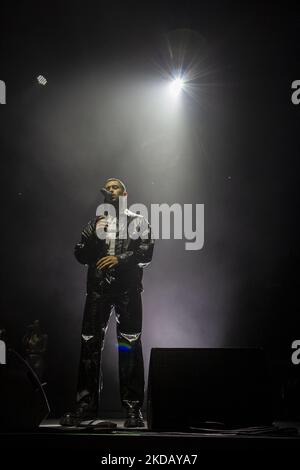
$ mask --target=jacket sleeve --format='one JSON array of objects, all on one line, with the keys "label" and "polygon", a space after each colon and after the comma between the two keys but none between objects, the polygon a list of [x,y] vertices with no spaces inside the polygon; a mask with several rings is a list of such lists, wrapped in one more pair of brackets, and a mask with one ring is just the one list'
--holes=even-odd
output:
[{"label": "jacket sleeve", "polygon": [[90,264],[95,262],[99,257],[99,251],[100,241],[96,234],[93,222],[91,220],[87,225],[82,232],[81,237],[81,241],[75,245],[74,254],[77,260],[82,264]]},{"label": "jacket sleeve", "polygon": [[117,256],[119,263],[120,267],[125,266],[129,266],[128,267],[136,265],[143,268],[149,265],[152,259],[153,252],[154,246],[154,240],[152,237],[152,233],[150,225],[147,220],[143,218],[138,223],[139,236],[136,241],[136,245],[133,250],[130,250]]}]

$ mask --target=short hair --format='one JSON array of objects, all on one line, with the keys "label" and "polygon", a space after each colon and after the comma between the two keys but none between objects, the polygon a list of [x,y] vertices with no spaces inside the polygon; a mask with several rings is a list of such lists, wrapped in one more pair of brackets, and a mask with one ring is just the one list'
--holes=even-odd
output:
[{"label": "short hair", "polygon": [[127,191],[126,186],[120,179],[116,178],[108,178],[105,182],[105,184],[110,181],[118,181],[118,182],[121,186],[123,189],[123,191]]}]

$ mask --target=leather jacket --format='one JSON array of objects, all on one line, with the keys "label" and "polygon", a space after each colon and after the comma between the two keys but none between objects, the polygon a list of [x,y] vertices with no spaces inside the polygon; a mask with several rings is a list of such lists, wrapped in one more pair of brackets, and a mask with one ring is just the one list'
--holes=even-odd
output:
[{"label": "leather jacket", "polygon": [[[81,241],[75,245],[74,253],[76,258],[81,264],[88,265],[87,286],[87,293],[94,291],[101,291],[102,287],[109,284],[117,289],[125,290],[129,288],[136,288],[141,292],[143,289],[142,282],[143,268],[150,264],[152,257],[154,245],[154,240],[151,236],[151,229],[149,224],[145,218],[139,214],[133,212],[126,209],[125,212],[127,217],[125,218],[127,225],[126,230],[127,234],[127,238],[119,240],[117,231],[115,243],[115,255],[118,259],[118,265],[105,271],[96,268],[96,262],[101,258],[107,255],[107,245],[105,240],[98,238],[96,231],[96,224],[99,218],[97,217],[88,222],[81,235]],[[127,231],[130,224],[130,236]]]}]

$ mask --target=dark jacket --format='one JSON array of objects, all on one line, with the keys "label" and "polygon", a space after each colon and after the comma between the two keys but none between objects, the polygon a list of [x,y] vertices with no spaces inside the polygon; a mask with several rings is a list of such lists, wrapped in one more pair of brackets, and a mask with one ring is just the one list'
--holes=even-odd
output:
[{"label": "dark jacket", "polygon": [[[141,291],[143,290],[142,282],[143,268],[150,264],[152,257],[154,245],[154,240],[151,236],[151,229],[149,224],[144,217],[126,209],[127,235],[127,239],[122,239],[116,238],[115,247],[115,254],[118,259],[118,264],[113,268],[106,271],[113,280],[112,285],[118,289],[136,288]],[[104,272],[96,267],[96,262],[101,258],[107,255],[107,246],[105,241],[98,238],[96,232],[96,225],[98,216],[89,222],[82,232],[80,243],[76,243],[74,253],[77,260],[83,264],[88,265],[87,286],[87,292],[95,291],[99,291],[106,281],[106,276]],[[128,235],[128,228],[130,224],[130,232],[134,237]]]}]

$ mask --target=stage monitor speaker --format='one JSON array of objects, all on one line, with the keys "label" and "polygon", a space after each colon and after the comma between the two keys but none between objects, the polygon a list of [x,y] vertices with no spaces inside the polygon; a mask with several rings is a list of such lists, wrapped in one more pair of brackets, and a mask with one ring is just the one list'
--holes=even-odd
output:
[{"label": "stage monitor speaker", "polygon": [[242,426],[271,424],[273,419],[268,375],[264,352],[260,349],[209,349],[153,348],[151,352],[148,382],[148,400],[147,404],[148,426],[153,430],[185,431],[195,427],[199,427],[208,422],[222,423],[226,426]]},{"label": "stage monitor speaker", "polygon": [[37,376],[24,359],[16,352],[12,350],[8,350],[7,354],[6,365],[0,365],[0,429],[13,430],[33,429],[38,427],[42,421],[47,417],[50,411],[49,405],[43,388]]}]

